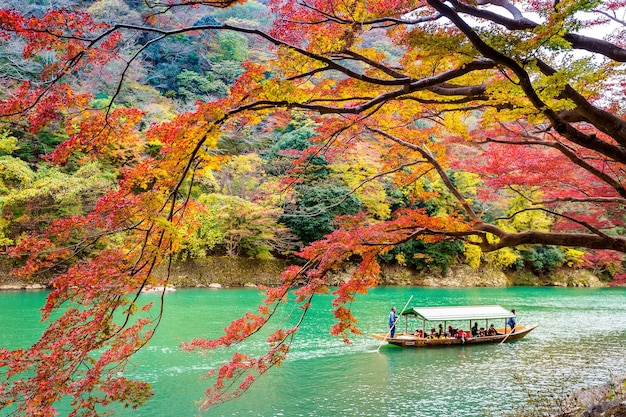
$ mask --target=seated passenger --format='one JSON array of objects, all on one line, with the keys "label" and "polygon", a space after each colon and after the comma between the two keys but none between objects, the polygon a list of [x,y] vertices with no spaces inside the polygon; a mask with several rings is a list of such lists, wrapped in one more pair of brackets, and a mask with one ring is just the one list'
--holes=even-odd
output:
[{"label": "seated passenger", "polygon": [[484,327],[481,327],[479,331],[479,336],[486,336],[487,333]]},{"label": "seated passenger", "polygon": [[491,324],[486,334],[490,336],[497,335],[497,332],[493,324]]},{"label": "seated passenger", "polygon": [[432,339],[436,339],[437,338],[437,334],[435,330],[435,328],[431,328],[430,333],[428,337]]},{"label": "seated passenger", "polygon": [[448,337],[455,338],[457,334],[457,329],[456,329],[449,325],[448,328]]},{"label": "seated passenger", "polygon": [[458,329],[456,338],[462,339],[463,343],[465,342],[466,338],[469,338],[470,333],[462,330],[463,329]]},{"label": "seated passenger", "polygon": [[423,338],[424,337],[424,333],[422,329],[416,329],[415,331],[415,335],[419,338]]}]

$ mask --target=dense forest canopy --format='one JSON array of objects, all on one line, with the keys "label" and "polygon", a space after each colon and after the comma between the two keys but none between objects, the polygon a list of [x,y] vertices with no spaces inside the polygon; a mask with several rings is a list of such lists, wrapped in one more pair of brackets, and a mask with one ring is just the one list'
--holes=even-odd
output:
[{"label": "dense forest canopy", "polygon": [[[232,323],[220,340],[193,339],[183,346],[191,350],[235,345],[265,326],[280,302],[295,302],[303,320],[315,294],[330,292],[327,275],[348,262],[358,265],[350,279],[333,290],[336,322],[330,332],[345,338],[359,331],[349,306],[356,296],[378,283],[381,261],[444,270],[454,262],[545,273],[560,265],[595,267],[619,281],[626,244],[623,225],[626,124],[624,117],[625,8],[624,1],[388,1],[185,1],[61,1],[55,2],[4,2],[0,12],[0,113],[3,119],[0,134],[0,240],[17,265],[16,274],[27,277],[44,272],[54,275],[42,317],[51,324],[35,346],[16,350],[0,349],[0,407],[26,415],[54,415],[56,403],[69,399],[75,415],[96,415],[114,403],[138,407],[152,394],[148,383],[126,379],[119,371],[159,326],[150,306],[138,307],[139,292],[148,285],[164,284],[154,275],[155,267],[183,258],[221,254],[260,258],[289,257],[293,262],[259,308]],[[267,353],[257,358],[238,353],[214,374],[204,407],[240,394],[261,374],[284,359],[299,324],[270,334]]]}]

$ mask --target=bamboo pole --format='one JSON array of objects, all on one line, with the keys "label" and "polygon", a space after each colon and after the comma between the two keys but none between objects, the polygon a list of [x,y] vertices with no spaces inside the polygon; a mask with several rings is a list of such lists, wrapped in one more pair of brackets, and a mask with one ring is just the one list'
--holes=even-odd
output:
[{"label": "bamboo pole", "polygon": [[[411,295],[411,296],[401,311],[396,317],[396,319],[393,324],[393,325],[386,334],[385,336],[385,340],[390,336],[391,330],[392,327],[395,327],[398,320],[402,314],[404,312],[411,301],[413,297],[413,295]],[[384,339],[379,345],[377,349],[377,353],[384,342]]]}]

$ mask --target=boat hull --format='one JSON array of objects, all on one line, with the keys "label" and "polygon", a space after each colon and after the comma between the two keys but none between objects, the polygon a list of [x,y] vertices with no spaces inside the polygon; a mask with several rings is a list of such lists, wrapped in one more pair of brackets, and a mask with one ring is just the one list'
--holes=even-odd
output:
[{"label": "boat hull", "polygon": [[372,334],[373,337],[379,340],[388,342],[390,344],[407,348],[430,347],[456,346],[461,345],[484,344],[489,344],[515,341],[524,337],[538,326],[534,324],[533,325],[517,326],[514,333],[505,333],[503,329],[497,329],[499,334],[492,336],[487,336],[464,338],[437,338],[433,339],[425,338],[421,338],[411,334],[397,334],[392,338],[387,334]]}]

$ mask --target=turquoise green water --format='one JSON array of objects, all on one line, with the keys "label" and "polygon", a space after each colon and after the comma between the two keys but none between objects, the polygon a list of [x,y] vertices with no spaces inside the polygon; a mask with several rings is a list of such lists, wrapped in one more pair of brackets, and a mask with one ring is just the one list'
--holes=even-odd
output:
[{"label": "turquoise green water", "polygon": [[[283,366],[271,370],[240,399],[221,405],[204,414],[208,416],[318,416],[498,416],[527,400],[528,396],[562,396],[576,389],[606,382],[614,375],[626,372],[626,289],[516,288],[434,289],[430,288],[377,288],[352,305],[363,335],[354,337],[351,346],[329,335],[328,330],[333,322],[329,297],[319,297],[295,341],[290,356]],[[181,290],[167,294],[164,319],[151,344],[137,355],[127,374],[152,382],[156,395],[140,410],[120,412],[120,416],[183,417],[198,415],[196,401],[200,399],[207,383],[200,378],[206,371],[220,364],[231,353],[219,351],[208,355],[180,352],[178,343],[193,337],[218,337],[225,325],[256,305],[262,299],[258,291],[249,289]],[[414,305],[499,304],[507,308],[515,308],[522,324],[538,323],[539,327],[523,340],[508,344],[409,350],[385,345],[378,350],[379,342],[368,335],[374,332],[385,332],[388,310],[392,304],[401,309],[412,294]],[[46,292],[0,292],[0,347],[26,346],[36,339],[42,328],[36,312],[45,299]],[[241,349],[258,353],[264,346],[260,339],[245,342]],[[286,305],[280,313],[288,315],[290,307]],[[147,293],[146,300],[159,297]]]}]

